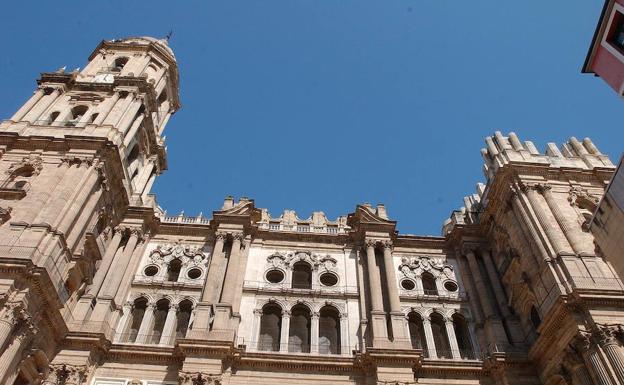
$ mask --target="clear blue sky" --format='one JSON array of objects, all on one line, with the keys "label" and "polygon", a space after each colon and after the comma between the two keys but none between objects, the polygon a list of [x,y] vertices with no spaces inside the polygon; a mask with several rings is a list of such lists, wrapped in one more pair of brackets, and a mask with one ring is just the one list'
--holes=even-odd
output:
[{"label": "clear blue sky", "polygon": [[580,72],[603,1],[572,0],[564,3],[540,0],[515,1],[403,0],[365,1],[361,0],[255,1],[137,1],[75,1],[10,2],[3,5],[0,68],[0,117],[7,119],[32,92],[38,72],[81,66],[100,40],[136,35],[164,36],[172,28],[171,44],[180,66],[182,108],[170,121],[167,131],[169,168],[154,185],[160,204],[171,214],[184,210],[189,216],[219,208],[225,195],[248,196],[277,217],[284,208],[295,209],[301,218],[321,209],[331,218],[351,212],[358,202],[383,202],[403,233],[438,234],[442,223],[482,178],[480,152],[484,137],[496,130],[517,132],[522,140],[533,140],[542,151],[547,141],[560,143],[570,136],[589,137],[616,162],[622,150],[624,102],[598,78]]}]

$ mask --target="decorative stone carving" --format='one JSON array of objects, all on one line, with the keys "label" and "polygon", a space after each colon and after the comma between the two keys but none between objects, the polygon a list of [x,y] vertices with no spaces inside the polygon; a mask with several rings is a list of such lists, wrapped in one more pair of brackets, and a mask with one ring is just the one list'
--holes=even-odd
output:
[{"label": "decorative stone carving", "polygon": [[179,384],[182,385],[221,385],[222,381],[221,376],[215,375],[211,375],[206,373],[198,372],[193,373],[191,372],[180,372],[179,377]]},{"label": "decorative stone carving", "polygon": [[12,163],[6,172],[9,175],[20,169],[25,167],[29,167],[33,169],[33,175],[38,175],[41,171],[43,167],[43,162],[40,156],[35,154],[31,154],[27,157],[23,157],[21,161]]},{"label": "decorative stone carving", "polygon": [[568,200],[572,206],[589,209],[593,211],[598,204],[600,199],[599,197],[591,194],[584,189],[577,187],[572,187],[569,193]]},{"label": "decorative stone carving", "polygon": [[0,207],[0,224],[6,223],[9,220],[11,216],[12,208],[11,206],[6,206],[8,207]]},{"label": "decorative stone carving", "polygon": [[420,275],[426,271],[431,273],[435,276],[449,279],[455,281],[455,274],[452,266],[429,256],[417,256],[413,257],[403,257],[399,269],[405,277],[413,278]]},{"label": "decorative stone carving", "polygon": [[334,271],[337,265],[337,260],[329,255],[320,256],[316,254],[313,254],[309,251],[297,251],[293,253],[284,254],[277,252],[267,257],[267,263],[269,268],[291,269],[294,264],[299,261],[303,261],[309,263],[313,269],[318,269],[320,268],[325,271]]},{"label": "decorative stone carving", "polygon": [[82,385],[87,377],[87,366],[82,365],[78,366],[62,364],[52,364],[47,378],[42,384],[67,385]]},{"label": "decorative stone carving", "polygon": [[201,265],[208,265],[208,258],[202,251],[200,247],[196,246],[184,245],[178,242],[171,244],[158,245],[150,254],[150,260],[155,264],[168,263],[174,259],[180,259],[183,264],[196,266]]}]

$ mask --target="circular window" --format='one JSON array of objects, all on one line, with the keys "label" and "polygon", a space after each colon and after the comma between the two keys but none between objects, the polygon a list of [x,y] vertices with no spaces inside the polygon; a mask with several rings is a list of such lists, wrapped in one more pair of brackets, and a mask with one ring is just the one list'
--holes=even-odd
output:
[{"label": "circular window", "polygon": [[271,270],[267,272],[265,277],[268,282],[276,284],[282,282],[284,279],[284,273],[280,270],[274,269],[276,270]]},{"label": "circular window", "polygon": [[458,287],[456,283],[451,281],[448,281],[444,283],[444,287],[447,291],[452,292],[454,292],[458,290]]},{"label": "circular window", "polygon": [[416,285],[414,281],[407,279],[405,279],[400,282],[401,287],[406,290],[414,290]]},{"label": "circular window", "polygon": [[152,266],[147,266],[144,270],[144,275],[149,277],[154,276],[159,272],[159,268],[157,266],[151,265]]},{"label": "circular window", "polygon": [[198,268],[191,268],[187,273],[188,278],[192,279],[196,279],[200,277],[202,274],[202,270]]},{"label": "circular window", "polygon": [[326,272],[320,275],[319,279],[322,285],[327,286],[335,286],[338,282],[338,278],[335,274]]}]

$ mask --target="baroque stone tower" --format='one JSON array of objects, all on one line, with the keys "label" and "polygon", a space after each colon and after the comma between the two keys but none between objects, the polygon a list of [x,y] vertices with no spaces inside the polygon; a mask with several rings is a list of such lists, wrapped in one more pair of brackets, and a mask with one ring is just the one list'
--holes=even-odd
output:
[{"label": "baroque stone tower", "polygon": [[544,154],[512,133],[489,136],[482,152],[486,180],[444,224],[441,237],[400,234],[384,205],[358,204],[352,213],[330,221],[321,210],[303,219],[290,209],[275,217],[250,199],[226,197],[222,206],[207,217],[167,216],[149,192],[154,180],[167,166],[162,134],[169,117],[179,108],[176,60],[166,41],[143,37],[101,42],[82,71],[43,73],[33,96],[0,128],[0,274],[0,385],[234,385],[276,383],[295,385],[325,383],[351,385],[461,384],[466,385],[614,385],[624,383],[624,286],[608,261],[596,251],[587,223],[615,168],[590,140],[571,139],[560,147],[549,143]]},{"label": "baroque stone tower", "polygon": [[[43,73],[34,94],[11,118],[0,125],[0,172],[4,175],[0,191],[0,208],[3,224],[0,229],[0,256],[3,261],[2,302],[13,310],[7,314],[0,330],[0,347],[14,351],[13,360],[0,360],[0,383],[12,383],[16,374],[17,357],[31,353],[30,374],[39,373],[42,362],[51,360],[61,340],[73,326],[105,333],[115,321],[116,309],[123,294],[121,282],[132,254],[143,247],[145,228],[142,220],[133,219],[131,212],[140,217],[141,209],[150,199],[147,195],[156,176],[167,167],[162,133],[169,118],[179,107],[177,66],[172,52],[164,42],[150,38],[131,38],[102,42],[92,54],[86,67],[80,71]],[[21,342],[7,340],[16,333]]]}]

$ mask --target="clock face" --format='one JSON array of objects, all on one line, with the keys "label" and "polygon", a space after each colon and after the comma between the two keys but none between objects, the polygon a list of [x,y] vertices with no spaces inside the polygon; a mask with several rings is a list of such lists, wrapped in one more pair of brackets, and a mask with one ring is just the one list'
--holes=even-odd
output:
[{"label": "clock face", "polygon": [[99,83],[113,83],[114,79],[113,75],[109,73],[105,73],[103,74],[97,74],[94,78],[94,82]]}]

